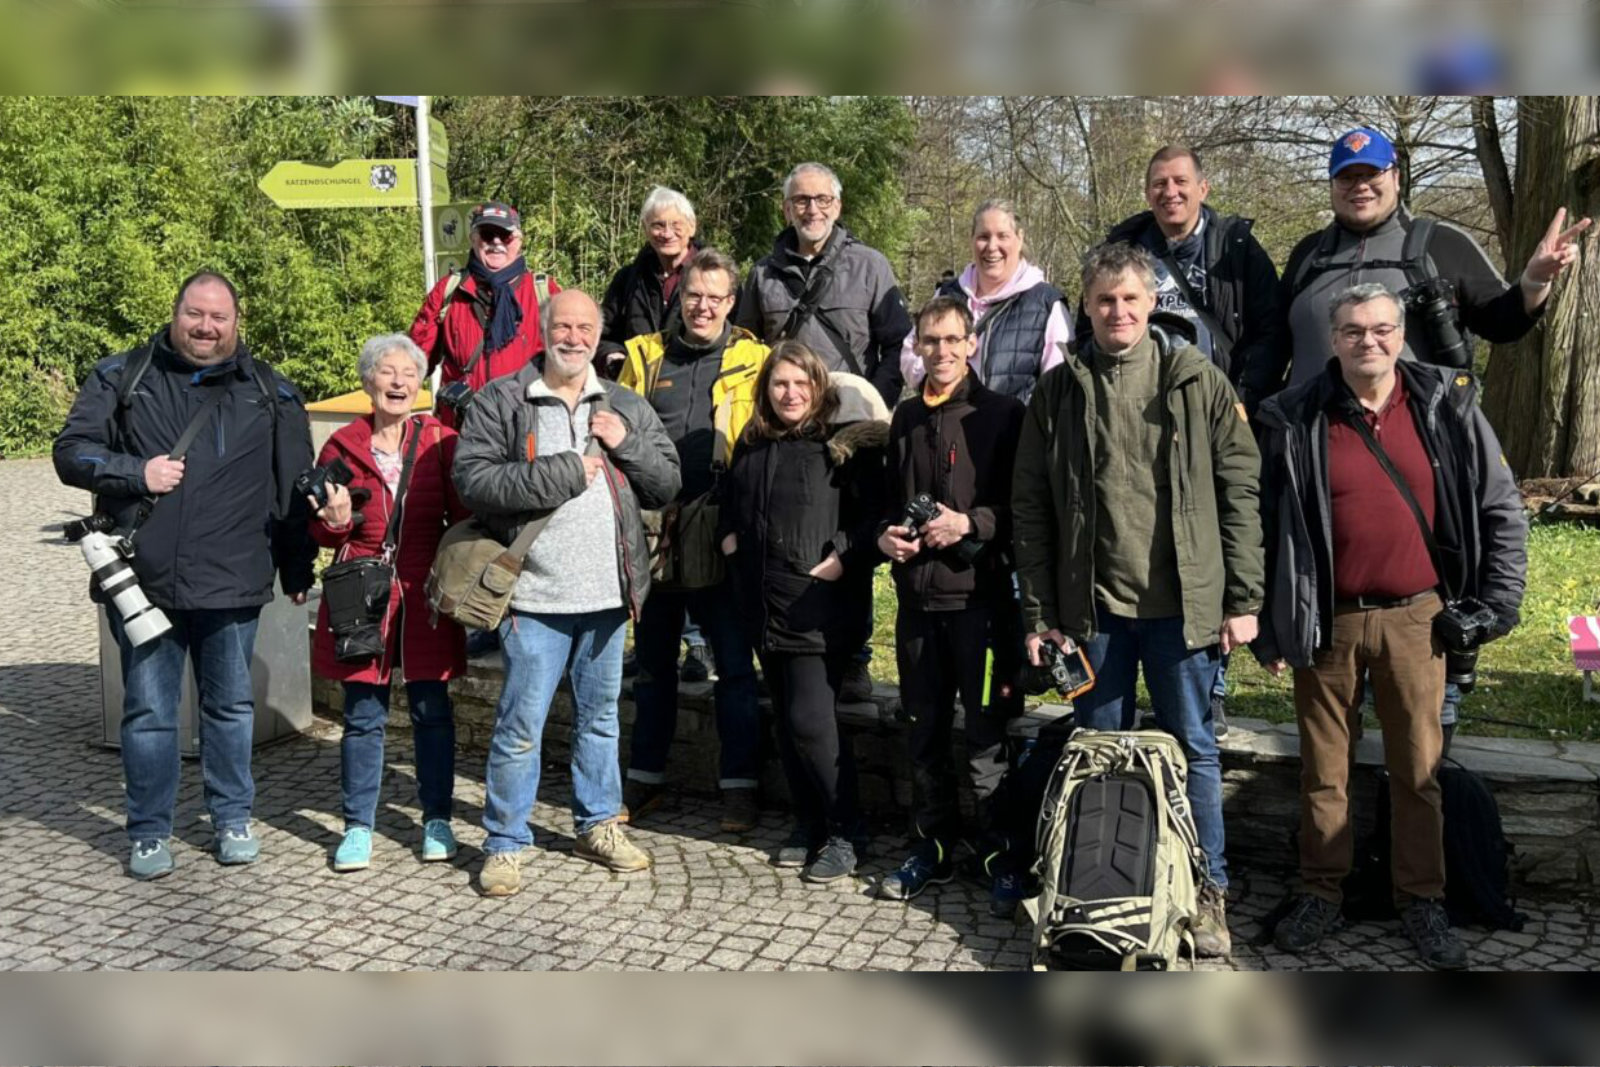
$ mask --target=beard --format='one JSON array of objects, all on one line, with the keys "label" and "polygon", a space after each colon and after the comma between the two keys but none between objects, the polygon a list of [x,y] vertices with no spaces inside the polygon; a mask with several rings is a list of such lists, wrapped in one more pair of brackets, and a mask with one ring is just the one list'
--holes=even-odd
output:
[{"label": "beard", "polygon": [[597,350],[597,346],[573,345],[558,345],[551,345],[547,350],[550,357],[547,361],[547,366],[561,381],[570,381],[583,375],[587,372]]}]

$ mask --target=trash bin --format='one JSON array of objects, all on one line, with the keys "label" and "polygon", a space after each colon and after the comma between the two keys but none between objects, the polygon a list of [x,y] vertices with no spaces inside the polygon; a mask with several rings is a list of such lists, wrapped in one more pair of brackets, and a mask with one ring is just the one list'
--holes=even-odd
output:
[{"label": "trash bin", "polygon": [[[253,740],[256,747],[302,732],[312,721],[308,631],[314,600],[299,606],[280,593],[262,609],[253,653],[252,674],[255,707]],[[103,733],[101,742],[110,747],[120,747],[120,724],[124,698],[119,647],[110,632],[105,606],[99,607],[99,627]],[[179,748],[182,755],[193,758],[199,755],[198,712],[192,667],[185,671],[179,717]]]}]

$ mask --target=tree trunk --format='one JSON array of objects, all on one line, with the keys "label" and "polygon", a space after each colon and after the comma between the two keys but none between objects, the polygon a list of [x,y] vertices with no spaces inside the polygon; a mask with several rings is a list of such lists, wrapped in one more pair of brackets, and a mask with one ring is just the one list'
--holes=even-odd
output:
[{"label": "tree trunk", "polygon": [[[1487,373],[1484,407],[1500,438],[1512,468],[1521,477],[1558,477],[1589,473],[1600,467],[1600,270],[1590,263],[1595,247],[1592,231],[1581,239],[1580,257],[1555,283],[1542,321],[1520,342],[1494,346]],[[1580,96],[1523,97],[1518,104],[1518,139],[1512,239],[1506,248],[1507,273],[1514,278],[1531,254],[1559,206],[1568,208],[1568,225],[1582,217],[1600,215],[1600,99]]]}]

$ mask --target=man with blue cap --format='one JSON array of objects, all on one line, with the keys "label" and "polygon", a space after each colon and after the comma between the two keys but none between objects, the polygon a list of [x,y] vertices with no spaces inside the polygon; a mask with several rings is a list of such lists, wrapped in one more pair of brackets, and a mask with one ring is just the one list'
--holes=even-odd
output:
[{"label": "man with blue cap", "polygon": [[1474,239],[1454,223],[1412,216],[1400,202],[1400,158],[1393,143],[1378,129],[1361,127],[1342,134],[1332,145],[1328,169],[1334,221],[1325,229],[1305,236],[1293,249],[1282,276],[1278,313],[1284,317],[1280,344],[1246,367],[1243,392],[1251,410],[1268,395],[1318,376],[1333,357],[1327,326],[1331,297],[1355,284],[1380,283],[1401,296],[1406,309],[1406,358],[1471,370],[1471,334],[1498,344],[1516,341],[1540,319],[1554,279],[1578,257],[1577,237],[1592,224],[1588,217],[1565,229],[1566,210],[1559,209],[1521,274],[1509,284]]}]

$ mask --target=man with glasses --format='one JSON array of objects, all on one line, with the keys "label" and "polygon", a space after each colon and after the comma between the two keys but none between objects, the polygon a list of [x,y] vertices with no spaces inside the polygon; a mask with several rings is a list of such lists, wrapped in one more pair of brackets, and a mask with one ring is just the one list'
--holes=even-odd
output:
[{"label": "man with glasses", "polygon": [[1305,953],[1338,925],[1343,883],[1353,857],[1348,785],[1352,747],[1360,737],[1362,676],[1370,679],[1390,781],[1393,888],[1403,924],[1427,967],[1457,970],[1467,958],[1442,906],[1445,878],[1441,794],[1436,773],[1445,743],[1437,711],[1445,690],[1445,657],[1434,630],[1443,594],[1474,597],[1493,610],[1493,637],[1516,626],[1525,585],[1527,524],[1515,482],[1476,400],[1477,384],[1471,375],[1400,358],[1409,337],[1399,297],[1378,283],[1363,283],[1332,296],[1328,340],[1336,355],[1319,374],[1265,402],[1258,415],[1264,431],[1262,505],[1266,559],[1266,596],[1253,652],[1275,675],[1292,666],[1302,762],[1300,884],[1293,905],[1273,933],[1282,951]]},{"label": "man with glasses", "polygon": [[639,819],[664,798],[667,755],[675,733],[678,691],[677,650],[688,612],[710,644],[717,675],[713,693],[721,751],[719,783],[723,795],[722,830],[741,833],[756,827],[761,735],[752,649],[743,631],[715,541],[715,511],[719,477],[730,463],[733,447],[753,410],[757,377],[769,351],[746,330],[728,324],[738,287],[738,266],[728,255],[704,248],[688,258],[683,271],[680,313],[666,330],[629,339],[617,384],[643,395],[659,417],[678,454],[683,483],[674,503],[661,512],[661,544],[670,563],[645,602],[634,633],[639,672],[634,691],[636,711],[624,799],[628,819]]},{"label": "man with glasses", "polygon": [[[778,235],[772,252],[755,263],[742,291],[733,320],[769,345],[783,339],[798,339],[819,355],[831,371],[845,371],[869,379],[892,410],[904,385],[898,357],[914,325],[887,258],[837,224],[842,208],[842,185],[832,170],[817,162],[797,164],[784,181],[783,213],[789,225]],[[852,663],[839,686],[840,703],[862,703],[872,699],[869,646]]]},{"label": "man with glasses", "polygon": [[[1542,314],[1553,280],[1577,258],[1576,238],[1591,224],[1587,218],[1564,230],[1565,209],[1559,210],[1519,277],[1509,285],[1469,233],[1452,223],[1413,217],[1400,202],[1399,158],[1393,143],[1379,131],[1365,126],[1343,134],[1334,144],[1328,161],[1333,222],[1324,230],[1304,236],[1291,253],[1280,283],[1279,314],[1284,316],[1280,344],[1252,359],[1245,371],[1244,394],[1250,408],[1286,385],[1297,385],[1318,377],[1334,354],[1326,326],[1332,296],[1357,283],[1381,283],[1400,296],[1407,323],[1406,346],[1399,357],[1472,370],[1470,338],[1459,348],[1434,325],[1438,318],[1453,319],[1454,330],[1498,343],[1513,342],[1527,333]],[[1427,287],[1442,280],[1442,298],[1450,312],[1429,320]]]},{"label": "man with glasses", "polygon": [[[544,348],[539,329],[540,304],[560,289],[547,275],[529,273],[523,255],[523,235],[518,210],[503,203],[491,202],[478,205],[470,215],[470,256],[467,266],[440,279],[426,297],[409,330],[409,336],[429,356],[430,369],[441,366],[439,417],[448,425],[457,426],[466,402],[491,380],[516,373]],[[459,380],[468,391],[448,389]]]}]

